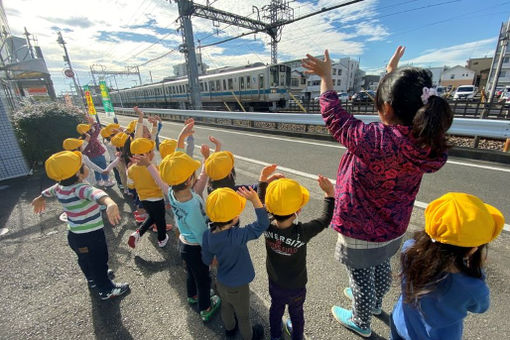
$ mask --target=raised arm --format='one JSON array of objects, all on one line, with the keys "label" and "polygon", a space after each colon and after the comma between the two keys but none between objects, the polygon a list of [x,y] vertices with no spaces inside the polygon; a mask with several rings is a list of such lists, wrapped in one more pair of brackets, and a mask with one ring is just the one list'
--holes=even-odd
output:
[{"label": "raised arm", "polygon": [[302,60],[302,66],[307,69],[305,72],[307,74],[313,74],[318,75],[321,79],[321,94],[329,91],[333,91],[334,87],[332,79],[332,68],[331,61],[328,50],[325,50],[324,55],[324,60],[321,60],[312,56],[309,54],[306,55],[307,58]]},{"label": "raised arm", "polygon": [[333,215],[335,199],[335,190],[333,185],[329,179],[319,174],[318,179],[318,184],[321,189],[325,195],[322,213],[320,217],[303,224],[303,237],[305,242],[306,242],[313,237],[329,226]]},{"label": "raised arm", "polygon": [[269,220],[267,212],[263,206],[256,192],[251,188],[242,187],[238,189],[237,193],[242,196],[251,201],[252,204],[255,210],[257,221],[251,224],[246,225],[242,228],[238,229],[238,232],[233,234],[234,236],[232,241],[237,244],[244,244],[251,240],[257,239],[269,226]]}]

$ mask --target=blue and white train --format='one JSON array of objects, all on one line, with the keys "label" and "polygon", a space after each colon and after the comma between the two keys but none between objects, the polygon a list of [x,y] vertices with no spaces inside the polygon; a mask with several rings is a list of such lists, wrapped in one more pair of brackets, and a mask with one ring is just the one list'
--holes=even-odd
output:
[{"label": "blue and white train", "polygon": [[[290,67],[286,65],[265,65],[261,63],[250,65],[220,69],[215,72],[199,76],[199,82],[202,104],[205,109],[229,108],[233,110],[239,110],[238,99],[247,111],[273,111],[287,106],[288,101],[291,73]],[[131,88],[110,91],[112,101],[115,106],[131,107],[137,105],[143,107],[153,107],[186,109],[190,108],[190,97],[187,78],[183,77]]]}]

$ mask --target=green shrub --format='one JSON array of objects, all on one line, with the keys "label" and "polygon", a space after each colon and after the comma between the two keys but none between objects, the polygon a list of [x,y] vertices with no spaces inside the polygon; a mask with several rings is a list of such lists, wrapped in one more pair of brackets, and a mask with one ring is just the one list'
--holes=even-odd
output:
[{"label": "green shrub", "polygon": [[13,117],[14,126],[22,151],[30,164],[34,164],[38,162],[43,162],[52,154],[62,150],[62,143],[65,138],[74,137],[78,137],[76,130],[77,124],[84,122],[84,117],[83,113],[79,108],[66,106],[65,104],[53,102],[49,103],[27,103],[22,104],[21,108],[14,112]]}]

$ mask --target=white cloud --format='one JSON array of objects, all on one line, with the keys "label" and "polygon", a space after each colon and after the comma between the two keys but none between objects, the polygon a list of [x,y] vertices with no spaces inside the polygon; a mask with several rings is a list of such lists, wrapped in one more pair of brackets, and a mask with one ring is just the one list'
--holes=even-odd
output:
[{"label": "white cloud", "polygon": [[494,54],[494,48],[498,37],[496,37],[455,45],[443,48],[431,50],[425,50],[422,54],[417,57],[402,60],[400,64],[412,64],[416,66],[441,66],[445,65],[450,66],[460,65],[464,66],[466,64],[466,60],[472,57],[491,56]]}]

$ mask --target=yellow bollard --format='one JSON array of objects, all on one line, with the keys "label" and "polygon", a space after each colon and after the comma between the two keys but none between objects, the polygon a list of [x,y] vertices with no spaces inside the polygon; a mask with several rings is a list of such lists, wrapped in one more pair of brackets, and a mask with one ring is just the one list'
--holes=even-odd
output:
[{"label": "yellow bollard", "polygon": [[510,138],[507,138],[503,148],[503,152],[510,152]]}]

